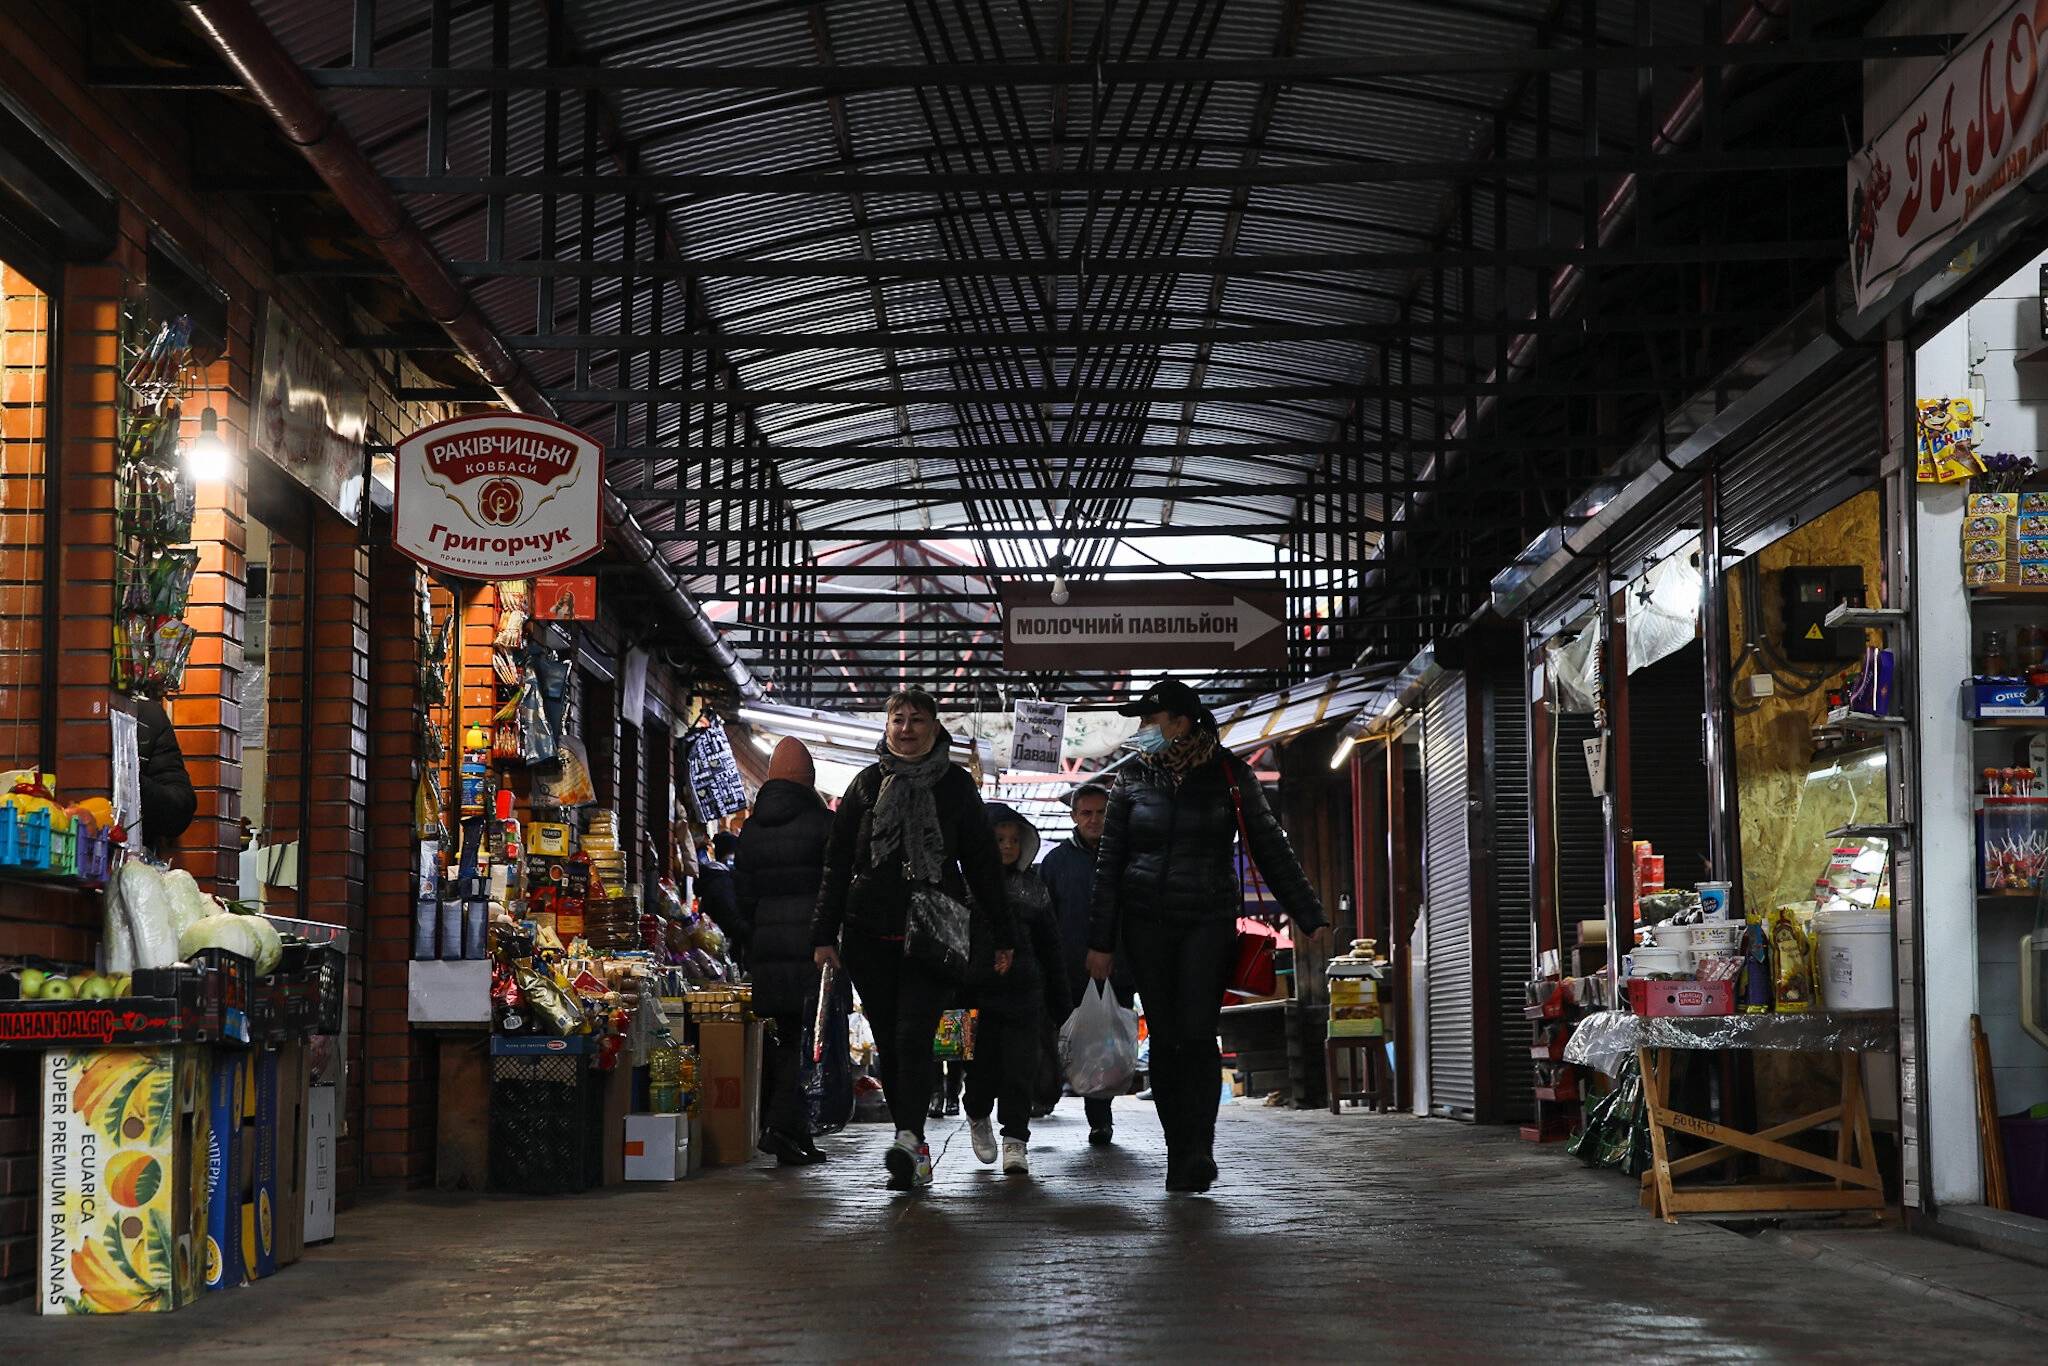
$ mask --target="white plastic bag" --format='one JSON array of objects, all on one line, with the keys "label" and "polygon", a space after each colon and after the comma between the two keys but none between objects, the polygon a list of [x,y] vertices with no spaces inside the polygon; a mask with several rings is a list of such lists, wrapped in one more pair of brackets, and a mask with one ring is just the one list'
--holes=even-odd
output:
[{"label": "white plastic bag", "polygon": [[140,860],[130,860],[124,863],[119,874],[122,912],[131,934],[135,969],[151,969],[169,966],[178,960],[178,935],[173,925],[171,905],[163,874],[155,867]]},{"label": "white plastic bag", "polygon": [[1137,1072],[1138,1020],[1136,1013],[1121,1006],[1102,981],[1092,981],[1084,988],[1082,1001],[1060,1030],[1060,1057],[1066,1080],[1076,1093],[1088,1098],[1121,1094]]},{"label": "white plastic bag", "polygon": [[131,974],[135,965],[134,943],[121,902],[121,881],[118,876],[110,882],[103,895],[104,907],[103,947],[105,960],[103,971],[109,975]]}]

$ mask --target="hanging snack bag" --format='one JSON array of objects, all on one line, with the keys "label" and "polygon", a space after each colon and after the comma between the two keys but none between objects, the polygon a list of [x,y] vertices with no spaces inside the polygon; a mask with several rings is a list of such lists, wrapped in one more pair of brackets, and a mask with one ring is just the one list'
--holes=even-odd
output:
[{"label": "hanging snack bag", "polygon": [[597,799],[590,774],[587,756],[580,741],[569,737],[559,739],[554,764],[536,772],[534,802],[538,806],[574,807],[591,804]]}]

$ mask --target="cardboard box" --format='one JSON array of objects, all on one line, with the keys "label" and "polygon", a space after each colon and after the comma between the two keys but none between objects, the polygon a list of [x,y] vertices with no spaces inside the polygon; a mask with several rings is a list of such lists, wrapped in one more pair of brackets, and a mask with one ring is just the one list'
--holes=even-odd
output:
[{"label": "cardboard box", "polygon": [[2011,513],[1970,512],[1966,514],[1962,532],[1963,539],[1985,536],[2005,536],[2009,530]]},{"label": "cardboard box", "polygon": [[738,1022],[708,1021],[699,1025],[699,1075],[704,1144],[704,1162],[708,1165],[731,1165],[753,1160],[757,1149],[762,1026],[759,1021]]},{"label": "cardboard box", "polygon": [[1722,1016],[1733,1014],[1733,983],[1729,981],[1654,980],[1630,979],[1627,983],[1629,1007],[1635,1015],[1648,1017],[1695,1016]]},{"label": "cardboard box", "polygon": [[1966,716],[1974,718],[2007,717],[2048,717],[2048,689],[2032,686],[2021,680],[2007,680],[1988,682],[1972,680],[1963,684],[1963,703]]},{"label": "cardboard box", "polygon": [[249,1055],[235,1049],[212,1049],[208,1091],[208,1177],[204,1283],[208,1291],[229,1288],[245,1284],[241,1237],[241,1127],[242,1105]]},{"label": "cardboard box", "polygon": [[50,1050],[43,1054],[40,1201],[36,1257],[38,1310],[47,1314],[170,1311],[189,1305],[203,1293],[208,1171],[206,1051],[188,1044],[142,1048]]},{"label": "cardboard box", "polygon": [[[552,858],[565,857],[574,851],[576,843],[575,827],[563,823],[532,821],[525,826],[525,845],[528,856],[527,870],[530,878],[536,871],[550,882],[558,880],[553,874],[555,866]],[[535,857],[539,857],[539,868],[535,867]]]},{"label": "cardboard box", "polygon": [[337,1092],[333,1085],[321,1085],[310,1088],[307,1109],[308,1115],[305,1176],[305,1205],[303,1239],[308,1244],[332,1240],[335,1229],[335,1210],[336,1150],[338,1141]]},{"label": "cardboard box", "polygon": [[625,1180],[623,1138],[632,1097],[632,1076],[630,1067],[621,1066],[596,1073],[593,1079],[602,1087],[601,1099],[602,1145],[602,1184],[609,1186],[619,1184]]},{"label": "cardboard box", "polygon": [[280,1268],[294,1264],[303,1254],[307,1132],[309,1117],[309,1088],[307,1048],[303,1042],[291,1041],[278,1049],[278,1166],[276,1212],[277,1234],[276,1261]]},{"label": "cardboard box", "polygon": [[[1981,514],[2000,514],[2009,515],[2022,510],[2020,495],[2012,493],[1974,493],[1967,496],[1966,517]],[[2031,499],[2040,495],[2028,495]],[[2023,510],[2035,510],[2030,507]]]},{"label": "cardboard box", "polygon": [[687,1173],[688,1130],[682,1116],[674,1114],[628,1114],[625,1118],[623,1164],[623,1179],[627,1181],[673,1181]]},{"label": "cardboard box", "polygon": [[2016,581],[2014,564],[2006,559],[1995,562],[1970,564],[1965,566],[1965,577],[1969,586],[1979,588],[2006,586]]},{"label": "cardboard box", "polygon": [[246,1150],[254,1156],[245,1174],[242,1222],[244,1266],[251,1280],[268,1277],[278,1270],[276,1234],[279,1191],[279,1054],[267,1049],[253,1055],[244,1125],[249,1137]]}]

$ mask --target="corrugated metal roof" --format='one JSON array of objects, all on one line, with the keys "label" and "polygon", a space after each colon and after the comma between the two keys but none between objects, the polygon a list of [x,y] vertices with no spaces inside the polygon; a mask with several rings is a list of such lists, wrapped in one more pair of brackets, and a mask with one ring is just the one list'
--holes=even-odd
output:
[{"label": "corrugated metal roof", "polygon": [[[1053,277],[795,278],[709,274],[697,282],[597,279],[552,282],[512,276],[472,278],[474,298],[502,334],[643,332],[685,328],[691,287],[717,334],[890,332],[892,343],[833,348],[739,343],[718,350],[746,391],[862,390],[859,403],[793,396],[747,408],[734,434],[774,449],[773,488],[817,547],[897,532],[1034,528],[1255,527],[1279,541],[1301,517],[1293,495],[1196,498],[1173,492],[1187,482],[1298,484],[1319,468],[1363,381],[1384,376],[1381,343],[1366,337],[1197,341],[1165,330],[1279,324],[1347,327],[1391,323],[1416,301],[1451,315],[1529,316],[1546,270],[1443,272],[1444,299],[1421,295],[1412,263],[1245,275],[1112,275],[1118,258],[1426,251],[1455,226],[1475,243],[1579,240],[1579,182],[1540,203],[1526,182],[1473,194],[1458,225],[1447,182],[1395,181],[1079,191],[884,188],[851,193],[730,192],[564,198],[548,245],[542,195],[408,194],[405,202],[449,259],[612,261],[656,255],[652,218],[671,257],[757,261],[1081,261]],[[596,92],[331,90],[327,97],[380,170],[393,177],[429,175],[429,102],[445,98],[448,173],[492,174],[492,123],[503,105],[505,173],[942,172],[1091,168],[1123,173],[1164,166],[1280,168],[1539,154],[1534,120],[1499,116],[1523,82],[1541,81],[1552,115],[1550,155],[1635,146],[1644,118],[1669,106],[1686,74],[1659,67],[1645,90],[1630,71],[1601,77],[1588,130],[1581,74],[1399,74],[1266,85],[1193,79],[1167,84],[763,90],[636,89]],[[1559,0],[1201,0],[1145,5],[1063,0],[972,6],[929,0],[559,0],[511,7],[501,40],[489,4],[449,5],[445,64],[467,67],[548,65],[551,12],[563,63],[634,67],[779,66],[1352,56],[1565,46],[1581,42]],[[645,402],[563,401],[564,415],[618,446],[661,449],[701,443],[705,410],[665,395],[706,384],[703,353],[675,348],[655,358],[528,348],[523,360],[546,388],[648,390]],[[346,64],[352,40],[350,6],[306,0],[255,0],[287,48],[306,66]],[[420,68],[437,60],[430,0],[379,0],[376,64]],[[1604,5],[1602,41],[1698,41],[1699,4]],[[1493,338],[1409,353],[1398,375],[1418,386],[1480,379],[1496,363]],[[1037,565],[1062,548],[1079,571],[1108,562],[1110,541],[982,546],[1010,564]],[[617,484],[714,481],[705,462],[614,460]],[[712,525],[706,504],[646,502],[637,511],[656,532]],[[1118,336],[1092,344],[964,344],[961,339],[1057,330]],[[973,501],[907,511],[896,494],[914,477],[921,489],[977,489]],[[1020,401],[1018,388],[1080,384],[1116,392],[1084,400]],[[1267,385],[1331,385],[1322,396],[1243,398],[1216,391]],[[1441,430],[1462,400],[1403,416],[1407,431]],[[728,559],[673,541],[668,552],[688,573]],[[1006,456],[1018,444],[1061,446],[1057,455]],[[1136,497],[1086,497],[1104,484],[1137,487]],[[1125,392],[1199,388],[1193,401]],[[1384,511],[1374,491],[1353,500],[1367,517]],[[806,500],[806,489],[876,495]],[[1413,476],[1388,456],[1379,478]],[[1232,452],[1248,442],[1304,449]]]}]

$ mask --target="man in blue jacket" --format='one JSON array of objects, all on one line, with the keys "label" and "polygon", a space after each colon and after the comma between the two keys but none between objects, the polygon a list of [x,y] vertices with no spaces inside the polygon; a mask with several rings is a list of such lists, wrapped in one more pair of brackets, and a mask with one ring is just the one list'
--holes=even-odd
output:
[{"label": "man in blue jacket", "polygon": [[[1064,966],[1076,1003],[1091,986],[1085,964],[1088,926],[1097,852],[1102,837],[1111,781],[1106,779],[1086,783],[1074,790],[1070,800],[1075,832],[1047,855],[1038,866],[1040,877],[1049,892],[1066,962]],[[1085,1098],[1084,1106],[1090,1130],[1089,1141],[1094,1144],[1109,1144],[1114,1133],[1110,1098]],[[1122,1006],[1130,1007],[1136,994],[1127,968],[1119,954],[1110,984]]]}]

